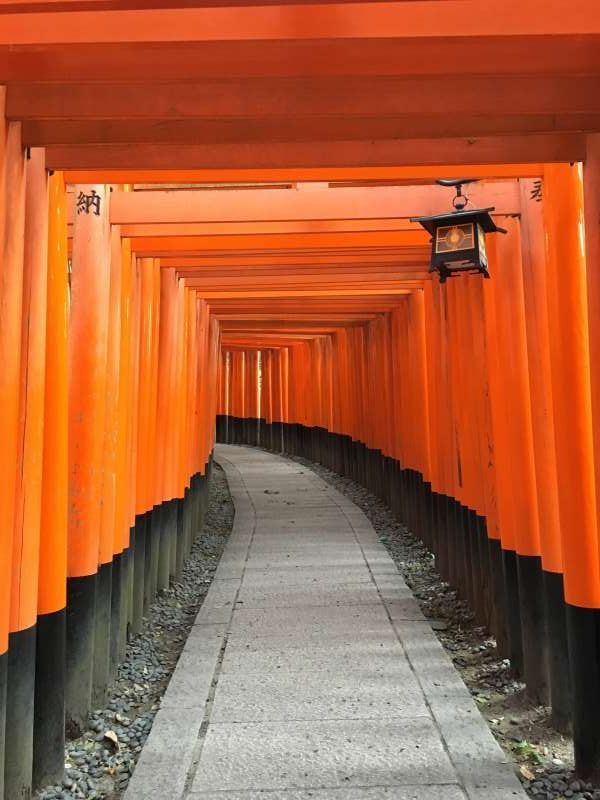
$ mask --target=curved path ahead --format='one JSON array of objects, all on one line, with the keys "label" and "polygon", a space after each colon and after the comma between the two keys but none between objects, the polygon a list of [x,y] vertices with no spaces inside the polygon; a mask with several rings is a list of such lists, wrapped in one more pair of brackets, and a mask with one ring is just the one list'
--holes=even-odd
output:
[{"label": "curved path ahead", "polygon": [[210,589],[179,662],[126,795],[126,800],[344,800],[512,800],[525,798],[510,763],[493,738],[467,690],[363,512],[304,466],[267,453],[247,448],[219,445],[214,456],[226,471],[236,510],[234,529]]}]

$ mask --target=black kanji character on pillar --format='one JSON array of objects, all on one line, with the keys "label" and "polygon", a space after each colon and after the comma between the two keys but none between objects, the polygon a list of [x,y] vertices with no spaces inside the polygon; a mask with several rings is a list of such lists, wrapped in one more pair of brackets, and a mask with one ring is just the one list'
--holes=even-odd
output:
[{"label": "black kanji character on pillar", "polygon": [[101,200],[101,196],[97,194],[95,190],[91,190],[91,194],[86,194],[81,191],[78,196],[76,206],[78,215],[82,213],[89,214],[91,210],[92,213],[98,216],[100,215]]},{"label": "black kanji character on pillar", "polygon": [[541,202],[542,198],[542,188],[543,184],[541,179],[536,179],[538,180],[533,181],[533,187],[530,192],[530,199],[536,202]]}]

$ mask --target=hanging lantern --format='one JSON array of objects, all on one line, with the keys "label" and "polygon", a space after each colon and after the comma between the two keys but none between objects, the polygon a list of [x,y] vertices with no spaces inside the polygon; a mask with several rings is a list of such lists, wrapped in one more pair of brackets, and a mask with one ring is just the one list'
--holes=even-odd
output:
[{"label": "hanging lantern", "polygon": [[505,229],[498,227],[490,215],[494,208],[476,209],[465,210],[469,198],[461,192],[463,185],[474,182],[475,179],[460,179],[456,180],[437,180],[438,185],[455,187],[457,192],[453,200],[454,210],[446,214],[412,218],[411,221],[420,223],[431,235],[432,249],[430,272],[439,272],[440,283],[458,274],[482,274],[485,278],[489,278],[488,263],[485,240],[485,233],[499,232],[506,233]]}]

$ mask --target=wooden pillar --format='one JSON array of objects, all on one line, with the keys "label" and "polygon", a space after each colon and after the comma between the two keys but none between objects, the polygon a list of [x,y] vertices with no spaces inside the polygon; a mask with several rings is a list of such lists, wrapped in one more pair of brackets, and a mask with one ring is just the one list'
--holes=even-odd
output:
[{"label": "wooden pillar", "polygon": [[[210,409],[209,420],[214,420],[216,416],[217,402],[218,398],[216,393],[219,356],[221,348],[220,322],[214,317],[209,314],[209,347],[211,371],[211,385],[212,389],[209,393],[210,403]],[[215,440],[215,428],[213,423],[207,430],[206,451],[212,456]]]},{"label": "wooden pillar", "polygon": [[239,444],[243,443],[243,420],[245,416],[245,351],[232,351],[232,409],[234,432],[234,443]]},{"label": "wooden pillar", "polygon": [[[584,213],[584,222],[588,312],[591,376],[592,405],[594,424],[594,443],[596,486],[600,488],[600,134],[587,135],[587,155],[583,167]],[[600,504],[598,510],[600,515]]]},{"label": "wooden pillar", "polygon": [[262,370],[261,405],[261,415],[260,446],[273,450],[273,360],[272,356],[273,352],[271,349],[263,349],[261,362]]},{"label": "wooden pillar", "polygon": [[176,492],[173,477],[175,467],[173,414],[175,385],[174,380],[175,350],[177,342],[177,278],[175,269],[160,269],[160,305],[161,311],[160,324],[157,422],[159,436],[157,444],[156,461],[157,492],[166,503],[163,513],[159,556],[158,589],[163,590],[168,588],[173,566],[171,562],[173,554],[176,550],[177,524],[177,513]]},{"label": "wooden pillar", "polygon": [[20,388],[19,443],[16,465],[17,479],[14,527],[8,674],[7,730],[5,776],[5,796],[8,800],[30,796],[32,783],[35,676],[36,630],[43,460],[47,285],[48,223],[48,190],[44,151],[38,147],[31,151],[26,167],[26,188],[24,237]]},{"label": "wooden pillar", "polygon": [[185,482],[182,472],[182,465],[185,437],[184,419],[185,411],[185,394],[187,362],[186,353],[186,319],[187,315],[186,292],[184,280],[179,277],[177,285],[177,332],[175,362],[175,403],[173,412],[175,423],[175,432],[173,445],[175,461],[175,494],[178,504],[178,529],[175,559],[175,572],[178,577],[182,572],[185,555],[185,524],[188,520],[185,513]]},{"label": "wooden pillar", "polygon": [[[423,364],[429,408],[425,421],[429,446],[429,478],[431,489],[432,517],[431,542],[430,547],[435,556],[441,575],[444,569],[442,562],[443,524],[440,512],[441,491],[438,431],[439,420],[442,415],[438,391],[439,377],[439,337],[437,320],[434,306],[433,281],[425,281],[423,291],[424,345],[425,349]],[[398,382],[399,378],[396,372],[394,383]],[[392,353],[394,348],[392,339]]]},{"label": "wooden pillar", "polygon": [[112,629],[111,622],[113,603],[116,609],[120,601],[120,584],[117,580],[113,599],[113,562],[115,538],[117,443],[119,427],[119,392],[122,256],[120,230],[119,226],[112,226],[110,232],[110,276],[107,343],[106,388],[101,485],[101,500],[97,587],[96,592],[96,618],[94,652],[94,668],[92,698],[93,706],[99,708],[105,704],[106,691],[111,671],[111,639],[119,633]]},{"label": "wooden pillar", "polygon": [[68,317],[69,309],[66,198],[62,173],[55,173],[49,181],[48,261],[47,288],[44,432],[39,562],[33,766],[33,786],[38,787],[61,781],[64,769],[66,629],[67,524],[68,520]]},{"label": "wooden pillar", "polygon": [[154,596],[154,561],[158,566],[157,538],[153,526],[152,514],[154,482],[153,462],[156,398],[155,378],[156,318],[158,311],[158,301],[156,289],[155,263],[153,258],[141,258],[140,263],[141,286],[138,414],[139,418],[138,429],[136,493],[136,551],[134,577],[136,602],[134,620],[135,631],[139,629],[142,617],[147,611]]},{"label": "wooden pillar", "polygon": [[[117,490],[117,443],[119,432],[119,383],[121,348],[121,283],[122,265],[121,232],[119,226],[112,226],[110,232],[110,285],[108,321],[105,412],[102,463],[102,488],[100,522],[100,539],[98,553],[98,573],[96,591],[96,632],[94,644],[94,672],[92,694],[92,702],[96,708],[103,707],[106,697],[106,689],[111,673],[116,667],[116,663],[111,663],[111,651],[116,659],[119,633],[118,629],[120,594],[120,559],[115,565],[112,560],[122,549],[115,551],[115,537]],[[113,609],[116,613],[114,623],[112,619]]]},{"label": "wooden pillar", "polygon": [[496,494],[498,527],[500,548],[492,554],[493,561],[492,569],[496,576],[502,576],[506,603],[507,639],[508,653],[513,671],[517,674],[522,674],[522,639],[518,598],[518,585],[516,569],[515,515],[516,511],[511,483],[512,479],[511,444],[512,438],[507,409],[511,407],[503,375],[503,362],[511,357],[503,345],[501,321],[497,319],[497,313],[494,282],[490,280],[483,283],[485,330],[487,353],[488,382],[490,390],[490,406],[496,469]]},{"label": "wooden pillar", "polygon": [[548,661],[550,677],[550,698],[554,727],[565,732],[569,730],[571,716],[571,698],[566,617],[564,599],[563,568],[553,406],[547,294],[547,268],[544,237],[543,200],[538,196],[536,180],[520,180],[524,300],[526,315],[531,407],[540,537],[541,560],[548,641]]},{"label": "wooden pillar", "polygon": [[111,631],[118,627],[117,635],[111,635],[111,662],[113,669],[125,656],[133,575],[133,560],[131,548],[131,536],[133,520],[129,513],[130,477],[129,470],[131,429],[133,425],[131,409],[131,396],[133,384],[133,365],[131,355],[131,340],[134,336],[132,323],[134,294],[133,265],[130,239],[120,239],[121,257],[121,292],[120,296],[118,400],[116,412],[117,428],[115,466],[115,502],[113,547],[115,555],[113,566],[113,597],[120,593],[119,603],[111,607]]},{"label": "wooden pillar", "polygon": [[450,388],[449,402],[454,428],[454,450],[456,469],[452,495],[455,500],[453,517],[452,536],[453,542],[452,549],[453,581],[462,597],[469,605],[473,604],[473,584],[470,568],[471,550],[469,534],[469,513],[475,506],[473,447],[472,427],[469,418],[469,404],[467,368],[463,358],[463,349],[465,345],[464,320],[465,309],[462,297],[465,286],[463,281],[452,281],[442,287],[446,298],[448,341],[448,369]]},{"label": "wooden pillar", "polygon": [[501,546],[497,507],[496,469],[494,435],[492,420],[488,363],[495,343],[487,338],[484,308],[484,281],[476,275],[467,280],[469,304],[470,340],[469,369],[474,378],[473,387],[473,424],[476,429],[478,451],[476,455],[481,483],[481,508],[478,512],[483,516],[477,523],[481,529],[480,556],[484,581],[483,596],[486,603],[485,612],[488,623],[495,636],[498,653],[502,656],[508,654],[506,586],[503,578]]},{"label": "wooden pillar", "polygon": [[523,281],[523,265],[519,222],[506,218],[507,235],[497,235],[493,241],[496,267],[498,343],[501,348],[510,437],[510,458],[512,482],[512,494],[515,510],[513,536],[515,546],[519,602],[522,632],[523,674],[528,693],[536,702],[547,703],[549,695],[547,649],[547,630],[543,600],[543,587],[532,418]]},{"label": "wooden pillar", "polygon": [[258,368],[259,358],[257,349],[246,350],[244,356],[244,419],[243,423],[244,439],[246,444],[257,445],[258,407],[259,409],[259,379]]},{"label": "wooden pillar", "polygon": [[224,405],[226,421],[225,442],[231,443],[233,426],[232,425],[232,390],[231,386],[232,378],[232,355],[229,351],[224,353],[223,367],[224,377],[223,383],[224,391],[224,397],[223,399]]},{"label": "wooden pillar", "polygon": [[129,607],[128,620],[132,632],[138,632],[143,614],[143,569],[145,546],[145,519],[138,511],[139,500],[138,495],[139,432],[140,352],[141,312],[141,272],[139,260],[133,255],[131,261],[131,289],[132,293],[131,312],[131,329],[129,343],[129,358],[131,366],[131,387],[129,401],[129,416],[131,423],[128,429],[127,440],[127,485],[128,489],[127,508],[128,519],[131,526]]},{"label": "wooden pillar", "polygon": [[583,231],[583,190],[581,164],[569,165],[546,165],[544,172],[544,208],[547,269],[548,312],[558,491],[563,550],[564,578],[573,696],[573,728],[576,768],[583,777],[596,780],[600,778],[600,732],[597,721],[600,711],[600,579],[598,557],[597,511],[592,413],[591,372],[588,309],[588,293]]},{"label": "wooden pillar", "polygon": [[95,637],[97,572],[99,557],[104,430],[106,404],[110,277],[109,192],[105,185],[79,185],[74,188],[77,201],[74,226],[69,345],[69,529],[68,556],[66,720],[69,732],[77,733],[85,722],[91,703]]},{"label": "wooden pillar", "polygon": [[21,143],[21,131],[19,122],[4,126],[4,107],[5,89],[0,92],[0,251],[2,255],[2,267],[0,274],[0,394],[2,399],[0,465],[0,551],[5,555],[0,561],[0,796],[4,796],[4,756],[5,744],[6,684],[9,661],[9,618],[13,563],[12,559],[15,516],[16,467],[18,454],[21,358],[21,341],[23,282],[25,186],[24,155]]},{"label": "wooden pillar", "polygon": [[273,443],[273,449],[277,452],[282,452],[284,449],[284,423],[282,399],[282,350],[278,348],[271,351],[271,368],[272,376],[271,383],[272,387]]}]

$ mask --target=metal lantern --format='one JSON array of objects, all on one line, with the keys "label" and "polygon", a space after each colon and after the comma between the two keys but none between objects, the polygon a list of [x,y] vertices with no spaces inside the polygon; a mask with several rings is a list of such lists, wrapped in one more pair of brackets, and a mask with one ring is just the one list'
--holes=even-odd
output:
[{"label": "metal lantern", "polygon": [[446,214],[412,218],[411,221],[418,222],[432,235],[432,250],[430,272],[439,272],[440,283],[444,283],[448,278],[460,274],[482,274],[485,278],[489,278],[488,263],[485,240],[485,233],[501,232],[506,234],[506,230],[497,226],[490,215],[494,208],[464,210],[469,200],[462,192],[463,185],[474,182],[474,179],[461,179],[457,180],[438,180],[439,185],[456,187],[457,194],[453,199],[454,210]]}]

